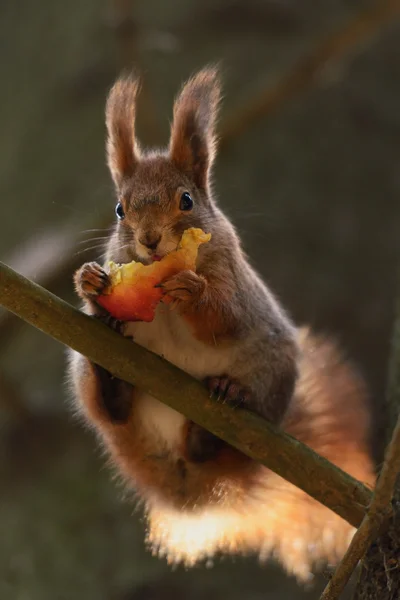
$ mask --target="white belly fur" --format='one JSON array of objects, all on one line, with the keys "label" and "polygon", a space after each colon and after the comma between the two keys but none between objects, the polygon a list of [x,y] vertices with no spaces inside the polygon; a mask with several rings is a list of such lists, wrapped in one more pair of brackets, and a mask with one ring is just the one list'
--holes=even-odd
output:
[{"label": "white belly fur", "polygon": [[[126,329],[126,335],[133,336],[135,342],[158,354],[199,380],[211,375],[220,375],[225,373],[234,359],[234,349],[207,345],[195,339],[185,321],[175,312],[170,311],[167,307],[160,305],[157,311],[155,319],[150,323],[135,322],[129,323]],[[177,450],[181,439],[181,430],[186,418],[153,397],[144,393],[135,395],[135,401],[138,412],[144,426],[150,434],[155,435],[166,444],[170,450]]]}]

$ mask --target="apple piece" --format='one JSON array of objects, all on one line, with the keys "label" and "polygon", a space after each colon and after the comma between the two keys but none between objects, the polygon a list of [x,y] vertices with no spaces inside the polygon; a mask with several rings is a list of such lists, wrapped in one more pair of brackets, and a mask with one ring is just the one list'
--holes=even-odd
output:
[{"label": "apple piece", "polygon": [[211,240],[211,234],[207,234],[198,228],[190,228],[184,232],[177,249],[171,252],[159,261],[146,265],[133,261],[127,264],[119,265],[113,262],[109,262],[106,269],[111,279],[111,285],[97,298],[97,302],[109,312],[113,317],[125,321],[140,321],[151,322],[154,318],[156,309],[163,296],[163,289],[155,286],[183,270],[196,270],[196,264],[199,246]]}]

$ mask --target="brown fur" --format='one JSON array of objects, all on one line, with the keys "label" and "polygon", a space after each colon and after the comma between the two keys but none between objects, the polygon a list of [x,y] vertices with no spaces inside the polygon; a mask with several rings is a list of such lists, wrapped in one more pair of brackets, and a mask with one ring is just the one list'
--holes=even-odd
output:
[{"label": "brown fur", "polygon": [[[203,70],[186,84],[175,104],[169,151],[140,154],[134,133],[136,82],[125,79],[114,86],[107,104],[108,158],[118,197],[124,208],[125,218],[117,224],[108,244],[107,258],[119,262],[153,260],[146,242],[160,238],[156,251],[161,257],[176,247],[184,229],[195,225],[212,234],[211,241],[200,248],[197,272],[186,271],[163,283],[168,305],[160,306],[152,324],[134,324],[131,333],[144,345],[199,378],[209,377],[213,386],[231,381],[230,390],[249,408],[276,423],[345,470],[370,485],[375,481],[368,446],[369,413],[364,385],[329,342],[312,337],[306,330],[297,330],[247,261],[234,228],[216,205],[209,183],[215,153],[216,110],[220,94],[216,70]],[[152,398],[98,370],[87,359],[72,353],[70,369],[76,393],[85,416],[100,435],[112,461],[145,503],[148,521],[148,538],[155,552],[167,555],[169,560],[191,564],[218,551],[235,552],[258,552],[262,558],[274,554],[289,571],[304,579],[318,561],[334,561],[345,551],[352,528],[338,517],[282,479],[198,427],[157,404]],[[76,292],[85,300],[85,310],[92,314],[102,314],[94,299],[107,283],[106,273],[94,262],[80,268],[75,277]],[[195,201],[192,212],[180,210],[180,198],[187,191]]]},{"label": "brown fur", "polygon": [[107,127],[110,132],[107,145],[108,155],[108,164],[113,178],[116,185],[120,185],[124,179],[130,177],[133,173],[138,160],[139,151],[135,136],[135,119],[134,100],[138,91],[138,82],[127,78],[118,80],[109,96],[106,108],[106,123]]},{"label": "brown fur", "polygon": [[217,69],[209,69],[202,71],[186,83],[176,101],[174,108],[174,121],[171,131],[170,154],[173,163],[184,173],[193,180],[196,186],[207,191],[209,184],[209,172],[215,156],[216,143],[215,132],[215,125],[218,105],[220,100],[220,92]]},{"label": "brown fur", "polygon": [[[87,373],[78,380],[87,389],[78,391],[86,398],[85,406],[89,420],[99,429],[115,463],[128,481],[134,481],[135,489],[147,500],[149,541],[157,552],[167,555],[170,562],[182,561],[190,565],[219,551],[248,553],[258,552],[263,559],[273,553],[288,571],[302,579],[309,577],[311,568],[321,561],[336,562],[345,550],[354,531],[350,525],[286,481],[227,446],[215,460],[199,465],[186,461],[184,456],[177,460],[163,446],[161,441],[151,440],[142,434],[141,425],[132,413],[128,424],[113,425],[106,420],[98,402],[98,391],[93,388],[93,381]],[[285,421],[285,430],[367,485],[374,486],[374,472],[368,449],[369,414],[365,387],[362,381],[342,359],[336,348],[330,342],[313,337],[307,330],[300,330],[298,335],[302,353],[299,378],[294,399]],[[204,539],[199,532],[215,519],[217,524]],[[201,541],[196,544],[197,535]]]}]

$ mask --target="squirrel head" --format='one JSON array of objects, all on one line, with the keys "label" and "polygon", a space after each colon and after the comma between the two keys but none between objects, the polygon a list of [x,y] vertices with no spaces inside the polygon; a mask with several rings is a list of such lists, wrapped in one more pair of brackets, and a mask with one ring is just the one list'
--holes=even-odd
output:
[{"label": "squirrel head", "polygon": [[139,81],[129,76],[118,80],[111,90],[106,104],[107,148],[108,165],[117,191],[116,214],[118,218],[117,233],[122,244],[131,246],[135,255],[143,262],[159,259],[178,246],[183,231],[189,227],[201,227],[207,232],[211,230],[215,207],[211,198],[210,181],[216,146],[215,131],[218,104],[220,99],[220,87],[217,68],[206,68],[198,73],[185,84],[175,101],[169,146],[166,150],[143,151],[140,147],[135,134],[136,98],[139,88]]}]

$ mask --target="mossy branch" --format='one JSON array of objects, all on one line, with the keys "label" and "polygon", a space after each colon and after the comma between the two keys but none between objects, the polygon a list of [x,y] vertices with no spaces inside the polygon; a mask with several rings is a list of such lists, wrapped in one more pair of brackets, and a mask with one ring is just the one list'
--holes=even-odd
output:
[{"label": "mossy branch", "polygon": [[269,423],[247,411],[238,411],[212,400],[203,385],[159,356],[124,338],[93,318],[86,315],[0,262],[0,303],[7,309],[60,342],[72,348],[108,370],[114,375],[137,386],[208,430],[301,489],[356,527],[360,525],[371,499],[371,493],[368,488],[294,438],[274,427]]}]

